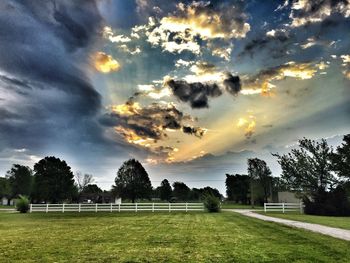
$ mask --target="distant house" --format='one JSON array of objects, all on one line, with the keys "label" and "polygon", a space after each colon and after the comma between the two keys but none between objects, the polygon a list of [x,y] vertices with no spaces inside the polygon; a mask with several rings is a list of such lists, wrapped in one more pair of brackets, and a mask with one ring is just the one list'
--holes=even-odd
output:
[{"label": "distant house", "polygon": [[8,205],[11,206],[15,205],[15,201],[14,199],[10,199],[9,197],[4,196],[0,199],[1,201],[1,205],[6,206]]},{"label": "distant house", "polygon": [[282,192],[278,192],[278,202],[281,203],[297,203],[301,202],[301,199],[297,197],[295,192],[285,191],[280,191]]},{"label": "distant house", "polygon": [[79,202],[82,203],[111,203],[120,204],[121,202],[121,198],[117,197],[116,197],[111,193],[107,191],[103,191],[105,192],[93,193],[81,193],[79,198]]}]

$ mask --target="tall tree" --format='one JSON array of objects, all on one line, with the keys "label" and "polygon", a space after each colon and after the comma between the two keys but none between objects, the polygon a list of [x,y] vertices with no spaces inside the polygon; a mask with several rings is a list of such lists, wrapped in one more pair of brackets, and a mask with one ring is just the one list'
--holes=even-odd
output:
[{"label": "tall tree", "polygon": [[6,197],[11,196],[11,190],[10,183],[8,179],[3,177],[0,177],[0,197]]},{"label": "tall tree", "polygon": [[33,196],[36,201],[41,201],[50,202],[54,203],[63,201],[67,199],[71,199],[76,193],[76,188],[74,184],[74,176],[70,168],[65,161],[55,157],[51,156],[52,157],[46,157],[34,165],[34,191]]},{"label": "tall tree", "polygon": [[226,188],[226,192],[228,199],[236,202],[240,202],[243,204],[248,204],[249,202],[250,188],[250,178],[248,175],[244,175],[236,174],[234,175],[226,174],[226,182],[225,180]]},{"label": "tall tree", "polygon": [[170,201],[172,196],[172,189],[170,184],[168,180],[166,179],[164,179],[161,183],[160,187],[159,188],[161,201],[162,200]]},{"label": "tall tree", "polygon": [[151,182],[148,175],[146,171],[140,162],[134,159],[129,160],[124,162],[118,171],[117,176],[115,179],[115,185],[113,188],[113,192],[123,198],[131,199],[134,204],[136,199],[141,198],[150,198],[152,191],[152,187]]},{"label": "tall tree", "polygon": [[281,165],[282,171],[281,177],[289,188],[302,194],[305,196],[314,196],[325,191],[336,183],[336,179],[331,172],[331,164],[330,160],[332,149],[328,146],[327,141],[323,139],[319,142],[304,138],[299,141],[299,149],[292,149],[290,153],[282,155],[276,154],[272,154],[278,158],[278,163]]},{"label": "tall tree", "polygon": [[350,134],[348,134],[343,137],[343,143],[339,146],[337,147],[336,152],[331,155],[332,167],[332,168],[337,174],[339,176],[348,180],[350,180]]},{"label": "tall tree", "polygon": [[75,175],[75,179],[78,189],[79,192],[82,192],[85,188],[85,187],[94,182],[93,176],[90,174],[85,174],[83,175],[79,170]]},{"label": "tall tree", "polygon": [[254,180],[258,181],[260,186],[262,187],[263,191],[264,202],[268,202],[268,198],[271,194],[271,186],[272,182],[271,178],[271,171],[269,167],[267,165],[265,161],[257,158],[252,158],[254,159],[248,159],[248,174],[251,179],[251,202],[253,206],[254,204],[254,197],[253,184]]},{"label": "tall tree", "polygon": [[33,180],[32,171],[29,167],[17,164],[14,164],[11,169],[7,171],[6,178],[8,178],[10,184],[11,192],[11,198],[16,197],[19,195],[24,195],[29,196],[31,192],[32,188],[32,182]]},{"label": "tall tree", "polygon": [[174,182],[173,185],[173,196],[179,200],[184,200],[182,201],[188,200],[191,192],[190,188],[184,183],[182,182]]}]

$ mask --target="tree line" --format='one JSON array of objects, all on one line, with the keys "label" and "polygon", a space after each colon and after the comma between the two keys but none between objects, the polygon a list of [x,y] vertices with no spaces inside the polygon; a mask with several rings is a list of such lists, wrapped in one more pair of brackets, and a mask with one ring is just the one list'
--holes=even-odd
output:
[{"label": "tree line", "polygon": [[161,200],[170,202],[181,201],[196,201],[201,200],[207,195],[212,195],[218,198],[222,199],[223,197],[217,189],[208,186],[203,188],[189,188],[184,182],[174,182],[171,186],[167,179],[164,179],[159,187],[153,188],[147,172],[139,161],[132,159],[125,161],[118,171],[115,179],[115,183],[110,191],[104,191],[97,186],[94,182],[93,176],[89,174],[82,174],[78,172],[74,175],[71,169],[64,160],[52,156],[50,157],[45,157],[34,165],[33,169],[19,164],[14,164],[3,179],[0,176],[0,197],[6,196],[9,200],[20,196],[21,195],[30,197],[32,203],[42,203],[77,202],[82,201],[84,197],[95,203],[100,202],[112,201],[110,197],[118,197],[134,202],[141,199],[156,200]]}]

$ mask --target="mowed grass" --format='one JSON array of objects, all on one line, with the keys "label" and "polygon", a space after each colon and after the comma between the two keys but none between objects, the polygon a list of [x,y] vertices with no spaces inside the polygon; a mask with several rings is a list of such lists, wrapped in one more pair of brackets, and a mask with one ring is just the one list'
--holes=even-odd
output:
[{"label": "mowed grass", "polygon": [[232,212],[224,212],[219,214],[201,213],[82,213],[33,214],[0,213],[0,262],[6,262],[350,262],[350,242],[340,240],[314,233],[246,217]]},{"label": "mowed grass", "polygon": [[227,202],[224,202],[221,204],[221,208],[224,209],[263,209],[263,207],[258,205],[256,205],[253,207],[250,205],[246,205],[234,203]]},{"label": "mowed grass", "polygon": [[[343,217],[327,216],[323,216],[311,215],[301,214],[297,212],[288,212],[284,214],[280,212],[266,212],[268,213],[261,212],[257,212],[264,215],[276,217],[286,219],[298,221],[310,223],[320,224],[322,225],[350,230],[350,217]],[[349,261],[350,263],[350,258]]]}]

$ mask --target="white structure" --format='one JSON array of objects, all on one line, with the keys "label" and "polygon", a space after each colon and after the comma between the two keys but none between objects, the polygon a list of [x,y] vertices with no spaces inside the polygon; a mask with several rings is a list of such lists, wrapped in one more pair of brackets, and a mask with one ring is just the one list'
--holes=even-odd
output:
[{"label": "white structure", "polygon": [[15,203],[13,199],[10,199],[10,200],[6,197],[2,197],[1,200],[1,205],[7,206],[5,205],[11,205],[11,206],[15,205]]},{"label": "white structure", "polygon": [[286,191],[280,191],[282,192],[278,192],[278,202],[281,203],[300,203],[301,201],[301,199],[296,197],[295,193],[294,192]]},{"label": "white structure", "polygon": [[121,204],[122,203],[122,199],[118,197],[115,197],[115,204]]}]

